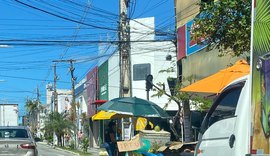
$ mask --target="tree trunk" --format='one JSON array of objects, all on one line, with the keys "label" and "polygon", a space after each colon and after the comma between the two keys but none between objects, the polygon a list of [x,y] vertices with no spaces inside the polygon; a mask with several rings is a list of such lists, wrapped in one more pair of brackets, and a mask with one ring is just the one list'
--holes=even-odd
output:
[{"label": "tree trunk", "polygon": [[61,137],[59,136],[61,135],[57,135],[57,146],[59,146],[59,142]]},{"label": "tree trunk", "polygon": [[191,142],[192,140],[192,136],[191,125],[190,116],[191,112],[190,114],[190,109],[189,100],[184,100],[183,103],[183,116],[184,132],[184,141],[187,142]]},{"label": "tree trunk", "polygon": [[180,137],[179,134],[176,129],[176,125],[180,124],[179,123],[180,114],[181,108],[180,102],[176,102],[178,106],[178,110],[174,117],[173,116],[173,121],[172,122],[174,123],[170,124],[170,128],[173,133],[173,135],[174,135],[176,140],[179,140]]},{"label": "tree trunk", "polygon": [[60,146],[63,147],[62,139],[62,135],[60,135]]},{"label": "tree trunk", "polygon": [[62,138],[62,142],[63,148],[65,145],[65,137],[64,136],[66,135],[63,135]]}]

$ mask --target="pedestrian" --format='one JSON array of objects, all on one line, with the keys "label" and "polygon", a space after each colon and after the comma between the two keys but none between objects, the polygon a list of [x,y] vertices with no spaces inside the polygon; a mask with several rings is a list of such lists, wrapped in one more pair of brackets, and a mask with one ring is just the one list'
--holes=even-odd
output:
[{"label": "pedestrian", "polygon": [[105,141],[104,145],[106,149],[109,156],[115,156],[116,148],[116,141],[115,132],[116,134],[115,130],[115,126],[116,126],[115,122],[111,121],[108,123],[108,127],[105,133]]}]

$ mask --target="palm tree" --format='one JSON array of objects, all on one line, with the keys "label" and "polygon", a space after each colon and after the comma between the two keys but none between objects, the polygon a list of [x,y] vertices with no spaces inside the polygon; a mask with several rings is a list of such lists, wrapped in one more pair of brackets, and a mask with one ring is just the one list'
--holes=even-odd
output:
[{"label": "palm tree", "polygon": [[86,135],[87,136],[89,136],[89,118],[88,118],[86,113],[85,112],[81,114],[81,124],[83,128],[84,132]]},{"label": "palm tree", "polygon": [[44,129],[46,134],[52,135],[54,131],[57,137],[57,144],[59,147],[59,142],[61,146],[63,146],[63,142],[62,138],[63,138],[65,133],[72,133],[72,131],[70,130],[74,129],[75,125],[68,119],[66,114],[64,113],[53,112],[49,114],[48,119],[45,123],[45,127]]},{"label": "palm tree", "polygon": [[39,104],[41,103],[37,100],[33,100],[27,99],[25,107],[26,107],[26,110],[28,114],[30,123],[31,123],[30,128],[31,126],[31,131],[34,133],[36,133],[36,129],[38,121],[38,116],[40,109]]},{"label": "palm tree", "polygon": [[[262,88],[262,81],[261,83],[262,77],[261,70],[258,70],[256,65],[260,65],[257,63],[260,63],[259,58],[264,55],[270,51],[270,19],[270,15],[269,11],[270,7],[269,1],[262,0],[258,0],[256,1],[255,18],[253,32],[253,56],[252,85],[252,107],[255,107],[254,110],[259,110],[264,107],[262,106],[261,105],[262,96],[262,91],[261,86]],[[262,149],[268,149],[264,152],[269,153],[269,149],[267,145],[269,145],[269,140],[265,141],[262,139],[260,134],[264,133],[262,129],[257,128],[261,123],[260,115],[260,111],[254,111],[253,117],[254,115],[254,118],[255,116],[253,125],[254,128],[253,131],[257,132],[253,134],[252,138],[253,138],[252,142],[253,142],[252,146],[261,148]],[[269,73],[265,73],[266,76]]]},{"label": "palm tree", "polygon": [[257,2],[256,0],[256,17],[254,25],[254,44],[253,42],[254,54],[255,56],[259,55],[265,52],[269,52],[270,50],[270,35],[269,37],[270,29],[270,22],[269,5],[269,1],[258,0]]}]

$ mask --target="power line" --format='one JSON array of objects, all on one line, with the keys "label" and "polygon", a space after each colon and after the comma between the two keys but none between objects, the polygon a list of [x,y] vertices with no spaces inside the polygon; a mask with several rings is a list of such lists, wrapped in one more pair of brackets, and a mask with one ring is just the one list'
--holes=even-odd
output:
[{"label": "power line", "polygon": [[118,29],[115,29],[107,27],[102,27],[94,25],[89,24],[82,22],[72,19],[61,16],[50,12],[36,7],[25,3],[18,0],[14,0],[17,2],[21,4],[36,10],[46,13],[59,18],[69,21],[77,23],[88,26],[99,29],[109,30],[113,30],[114,31]]},{"label": "power line", "polygon": [[82,40],[78,41],[60,40],[24,40],[14,39],[10,39],[8,40],[0,40],[0,44],[7,45],[41,45],[45,46],[52,45],[61,45],[63,46],[67,44],[71,43],[75,46],[82,45],[88,45],[102,43],[108,43],[115,44],[124,43],[141,42],[146,42],[144,43],[151,42],[162,42],[173,41],[172,39],[154,40],[136,40],[122,41],[124,40],[116,41],[106,41],[108,40],[102,41],[86,41]]},{"label": "power line", "polygon": [[[42,79],[38,79],[27,77],[11,76],[7,75],[2,75],[0,74],[1,77],[13,78],[18,79],[30,80],[41,81],[45,81]],[[58,82],[65,83],[69,83],[71,82],[59,81]],[[49,82],[54,82],[50,80]]]}]

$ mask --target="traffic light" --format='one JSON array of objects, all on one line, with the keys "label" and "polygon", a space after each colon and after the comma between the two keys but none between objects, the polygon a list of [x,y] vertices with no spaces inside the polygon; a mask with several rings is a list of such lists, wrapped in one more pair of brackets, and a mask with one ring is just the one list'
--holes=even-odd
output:
[{"label": "traffic light", "polygon": [[150,74],[146,76],[146,91],[148,91],[153,88],[152,79],[153,81],[153,76]]},{"label": "traffic light", "polygon": [[167,78],[167,82],[172,96],[176,95],[175,94],[175,87],[177,84],[177,78]]}]

